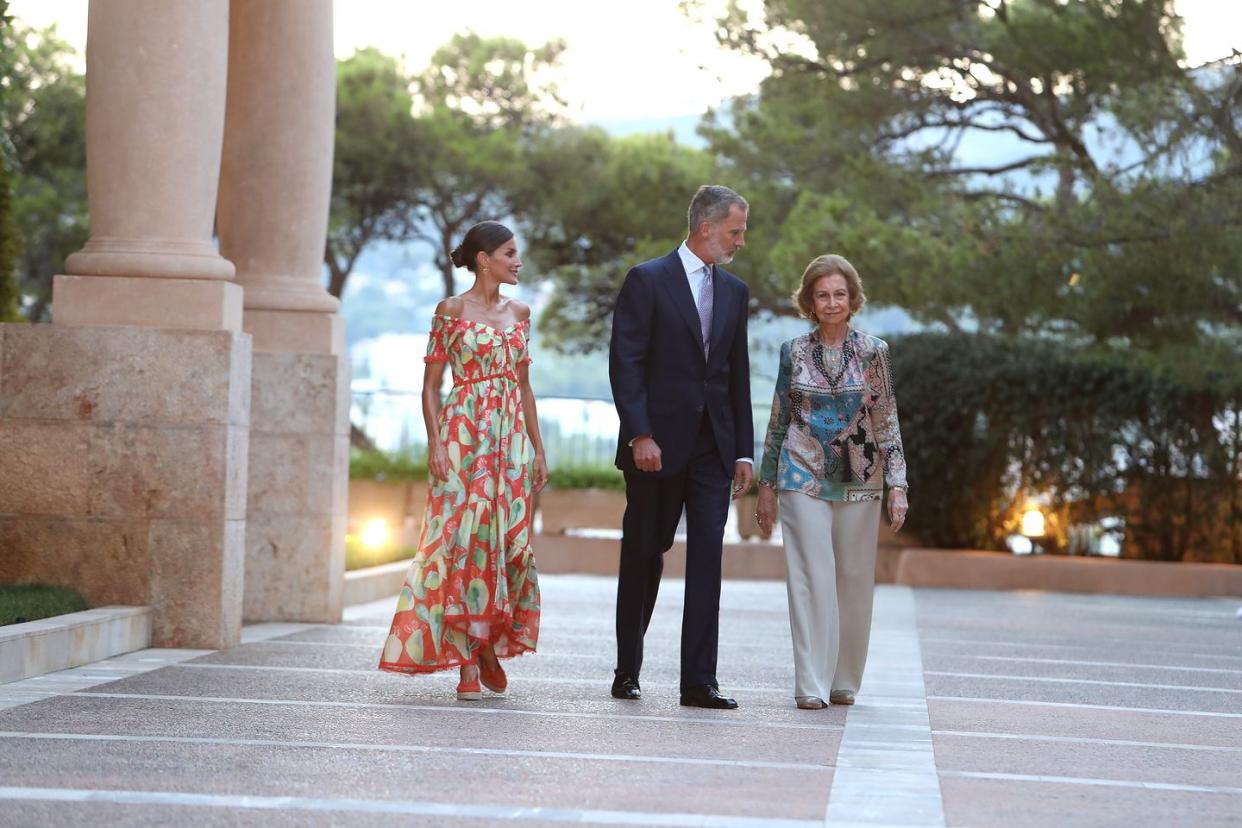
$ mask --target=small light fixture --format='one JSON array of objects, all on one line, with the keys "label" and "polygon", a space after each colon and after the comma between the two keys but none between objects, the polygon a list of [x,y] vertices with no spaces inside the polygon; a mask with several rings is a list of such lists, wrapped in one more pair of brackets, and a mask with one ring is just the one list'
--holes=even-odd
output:
[{"label": "small light fixture", "polygon": [[390,530],[385,520],[381,518],[375,518],[368,521],[361,532],[361,542],[364,547],[371,550],[379,549],[388,543],[390,535]]},{"label": "small light fixture", "polygon": [[1039,538],[1045,536],[1045,517],[1038,507],[1033,505],[1028,505],[1024,511],[1021,520],[1021,534],[1028,538]]},{"label": "small light fixture", "polygon": [[1031,539],[1019,534],[1012,534],[1006,539],[1006,544],[1010,551],[1015,555],[1029,555],[1034,553],[1034,545]]}]

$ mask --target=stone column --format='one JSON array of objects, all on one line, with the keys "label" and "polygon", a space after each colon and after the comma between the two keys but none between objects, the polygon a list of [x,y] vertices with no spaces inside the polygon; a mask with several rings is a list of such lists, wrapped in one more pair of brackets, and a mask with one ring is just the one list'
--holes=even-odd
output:
[{"label": "stone column", "polygon": [[91,0],[87,49],[87,172],[92,235],[84,249],[70,257],[54,284],[53,325],[0,325],[0,566],[0,581],[57,583],[78,588],[90,602],[151,605],[156,646],[220,648],[238,643],[242,613],[251,343],[241,324],[241,287],[229,281],[235,269],[212,246],[211,233],[223,132],[228,26],[227,0]]},{"label": "stone column", "polygon": [[254,347],[244,616],[250,620],[339,621],[342,604],[350,394],[350,374],[338,301],[321,286],[332,171],[335,106],[335,61],[332,52],[332,0],[232,0],[227,115],[217,223],[223,254],[237,265],[237,280],[245,289],[244,329],[253,335]]},{"label": "stone column", "polygon": [[87,173],[91,236],[83,250],[68,257],[63,275],[54,284],[54,321],[63,324],[110,324],[233,330],[241,329],[241,290],[231,282],[235,268],[213,248],[212,233],[224,123],[228,38],[228,0],[92,0],[89,7],[87,54]]}]

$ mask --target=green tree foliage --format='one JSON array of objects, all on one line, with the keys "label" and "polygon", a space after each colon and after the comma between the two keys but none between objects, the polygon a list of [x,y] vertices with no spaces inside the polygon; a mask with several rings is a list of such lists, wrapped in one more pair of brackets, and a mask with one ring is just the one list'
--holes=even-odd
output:
[{"label": "green tree foliage", "polygon": [[1047,544],[1060,552],[1073,545],[1068,528],[1096,524],[1105,517],[1124,520],[1123,552],[1127,557],[1242,563],[1242,493],[1236,483],[1242,468],[1242,384],[1237,377],[1164,373],[1136,361],[1105,355],[1085,357],[1071,346],[1046,340],[955,333],[914,335],[893,339],[894,372],[914,506],[907,525],[923,542],[937,546],[999,549],[1017,526],[1019,512],[1028,498],[1044,500],[1052,513],[1053,530]]},{"label": "green tree foliage", "polygon": [[55,36],[55,30],[33,31],[18,25],[0,27],[0,79],[4,92],[0,105],[0,128],[8,141],[8,153],[0,153],[9,164],[13,197],[13,214],[21,246],[16,268],[18,288],[25,301],[25,316],[32,321],[45,320],[50,303],[52,276],[63,269],[64,257],[82,247],[88,235],[85,171],[85,78],[71,67],[72,47]]},{"label": "green tree foliage", "polygon": [[411,111],[413,103],[407,78],[396,59],[368,47],[337,63],[336,129],[332,199],[325,259],[329,272],[329,292],[339,298],[358,259],[367,246],[379,240],[401,239],[408,230],[413,169],[418,160]]},{"label": "green tree foliage", "polygon": [[[20,243],[13,214],[13,192],[10,169],[14,161],[13,148],[6,133],[0,135],[0,322],[13,321],[17,316],[17,298],[16,263],[20,250]],[[0,107],[3,107],[3,98],[6,93],[14,56],[8,49],[0,52]],[[7,14],[8,0],[0,0],[0,43],[7,41],[7,32],[12,22]]]},{"label": "green tree foliage", "polygon": [[473,33],[455,36],[434,54],[429,66],[413,82],[419,104],[415,121],[417,156],[414,235],[431,245],[447,296],[455,292],[450,252],[470,226],[482,220],[519,217],[526,206],[520,195],[530,191],[531,174],[526,164],[527,147],[545,138],[560,121],[564,107],[551,77],[565,45],[557,40],[533,49],[510,37],[482,37]]},{"label": "green tree foliage", "polygon": [[13,214],[13,203],[14,199],[9,170],[9,162],[4,153],[0,153],[0,322],[17,321],[20,317],[18,311],[18,289],[15,271],[20,249],[20,242]]},{"label": "green tree foliage", "polygon": [[758,94],[738,100],[703,126],[712,148],[752,204],[752,287],[759,306],[780,314],[805,261],[828,250],[844,253],[859,266],[876,300],[905,308],[924,322],[996,332],[1050,334],[1102,348],[1126,348],[1165,356],[1224,337],[1237,348],[1242,328],[1242,152],[1242,64],[1236,55],[1198,68],[1186,66],[1172,0],[767,0],[756,19],[734,4],[720,24],[724,43],[767,60],[773,70]]},{"label": "green tree foliage", "polygon": [[467,228],[482,219],[506,219],[520,210],[517,194],[528,191],[528,172],[523,162],[528,144],[539,139],[556,124],[563,107],[549,75],[564,47],[556,41],[536,49],[510,38],[459,34],[436,52],[425,70],[411,78],[396,60],[373,49],[362,50],[338,65],[337,135],[332,216],[326,254],[330,293],[340,296],[361,252],[377,240],[419,240],[430,245],[447,296],[454,290],[450,252]]},{"label": "green tree foliage", "polygon": [[521,200],[522,229],[532,258],[555,287],[542,319],[541,330],[550,344],[567,351],[590,351],[605,346],[612,305],[624,274],[632,264],[669,252],[685,237],[685,210],[694,188],[710,179],[711,161],[706,153],[679,145],[670,134],[651,134],[612,138],[597,127],[564,127],[532,145],[527,160],[532,190]]}]

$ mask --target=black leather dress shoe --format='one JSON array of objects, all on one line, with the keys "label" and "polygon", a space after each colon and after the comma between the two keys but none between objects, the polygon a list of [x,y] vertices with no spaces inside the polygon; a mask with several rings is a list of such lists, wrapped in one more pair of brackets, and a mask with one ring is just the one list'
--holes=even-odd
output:
[{"label": "black leather dress shoe", "polygon": [[625,700],[641,700],[641,691],[637,676],[624,672],[617,672],[611,687],[611,695],[615,698]]},{"label": "black leather dress shoe", "polygon": [[721,694],[717,687],[706,685],[700,685],[687,688],[681,692],[680,701],[681,706],[690,706],[714,709],[736,709],[738,706],[736,701]]}]

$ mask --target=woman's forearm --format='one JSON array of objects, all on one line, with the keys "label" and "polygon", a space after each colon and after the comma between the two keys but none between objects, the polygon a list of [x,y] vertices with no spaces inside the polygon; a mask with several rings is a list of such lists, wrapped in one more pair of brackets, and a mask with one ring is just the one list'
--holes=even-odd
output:
[{"label": "woman's forearm", "polygon": [[439,416],[441,405],[437,394],[430,393],[425,388],[422,397],[422,404],[427,436],[427,443],[429,448],[435,448],[440,444],[439,427]]},{"label": "woman's forearm", "polygon": [[421,396],[422,408],[427,436],[427,443],[429,451],[436,449],[440,445],[439,422],[442,405],[439,391],[443,372],[443,364],[429,363],[425,373]]},{"label": "woman's forearm", "polygon": [[760,463],[756,470],[756,479],[760,482],[772,483],[776,480],[780,453],[786,434],[792,419],[792,402],[788,394],[791,384],[792,367],[788,344],[782,345],[777,379],[767,431],[765,435],[763,455]]},{"label": "woman's forearm", "polygon": [[544,454],[544,450],[539,427],[535,396],[532,389],[527,385],[522,388],[522,398],[523,412],[530,441],[537,455]]}]

